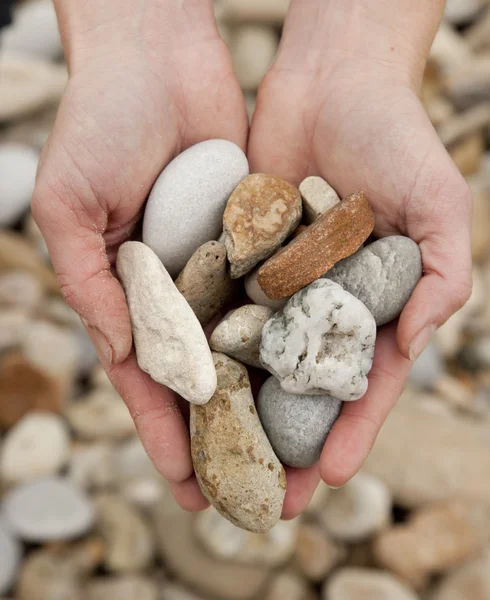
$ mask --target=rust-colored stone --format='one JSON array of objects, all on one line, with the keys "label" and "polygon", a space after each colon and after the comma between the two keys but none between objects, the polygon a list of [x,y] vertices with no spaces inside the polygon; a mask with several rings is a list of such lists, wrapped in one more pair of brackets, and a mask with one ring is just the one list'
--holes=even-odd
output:
[{"label": "rust-colored stone", "polygon": [[14,352],[4,356],[0,362],[0,428],[7,428],[13,425],[31,410],[42,410],[60,413],[62,409],[63,397],[63,387],[57,379],[41,371],[34,366],[21,354]]},{"label": "rust-colored stone", "polygon": [[245,178],[234,191],[229,200],[223,217],[224,240],[231,268],[231,278],[239,278],[252,270],[255,265],[271,256],[299,224],[302,214],[302,200],[298,189],[279,177],[263,174],[253,174]]},{"label": "rust-colored stone", "polygon": [[292,241],[281,251],[265,263],[259,271],[258,280],[260,286],[270,299],[280,299],[294,294],[322,276],[338,262],[356,252],[371,233],[375,223],[374,216],[364,192],[359,192],[349,196],[329,211],[321,216],[305,231]]}]

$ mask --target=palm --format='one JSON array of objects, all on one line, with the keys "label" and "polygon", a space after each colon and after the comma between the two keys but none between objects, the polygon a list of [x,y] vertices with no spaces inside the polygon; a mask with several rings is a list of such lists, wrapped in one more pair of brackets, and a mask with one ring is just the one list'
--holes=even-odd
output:
[{"label": "palm", "polygon": [[[421,246],[426,276],[417,288],[398,323],[384,328],[379,332],[368,394],[360,401],[346,404],[327,442],[320,465],[323,478],[331,485],[342,485],[358,470],[373,444],[380,427],[402,391],[411,366],[409,346],[430,314],[439,312],[442,321],[465,300],[465,288],[459,296],[451,295],[451,283],[446,275],[448,268],[458,265],[462,273],[469,270],[468,238],[470,206],[464,181],[442,146],[416,95],[408,86],[394,83],[390,86],[374,80],[353,79],[350,73],[337,73],[337,78],[309,81],[307,75],[290,71],[284,73],[272,71],[262,86],[252,127],[249,151],[252,169],[262,171],[273,171],[296,183],[309,175],[321,175],[343,196],[362,189],[366,192],[376,216],[375,234],[380,237],[398,233],[409,236]],[[435,306],[444,294],[447,306],[443,310]],[[291,94],[283,94],[286,85]]]}]

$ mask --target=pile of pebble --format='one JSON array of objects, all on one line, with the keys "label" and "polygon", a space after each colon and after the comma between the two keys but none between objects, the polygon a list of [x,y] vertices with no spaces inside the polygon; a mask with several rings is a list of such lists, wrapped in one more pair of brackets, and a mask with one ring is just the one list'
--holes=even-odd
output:
[{"label": "pile of pebble", "polygon": [[[303,516],[279,524],[263,535],[239,529],[212,508],[194,516],[177,507],[169,490],[146,457],[127,410],[107,380],[78,319],[62,302],[42,239],[28,211],[38,156],[52,125],[66,77],[53,8],[49,0],[31,0],[20,3],[15,24],[2,35],[0,59],[0,600],[320,600],[467,600],[487,600],[490,596],[490,331],[490,234],[489,73],[490,8],[487,0],[448,0],[445,20],[436,39],[423,86],[423,98],[434,125],[474,192],[475,211],[473,232],[474,292],[470,302],[434,335],[434,341],[416,364],[408,387],[388,419],[362,472],[339,491],[321,485]],[[234,62],[251,111],[257,84],[275,53],[288,0],[222,0],[215,2],[221,32],[230,45]],[[216,330],[228,345],[222,367],[215,367],[217,378],[241,377],[244,367],[257,367],[257,341],[250,339],[251,352],[244,356],[241,309]],[[198,281],[182,263],[171,275],[201,323],[209,322],[217,307],[199,299],[209,297],[207,289],[230,285],[230,276]],[[248,299],[246,324],[255,319],[264,324],[285,307],[285,299],[268,300],[258,282],[256,268],[243,278]],[[275,374],[266,381],[271,407],[277,397],[284,417],[290,413],[284,398],[304,395],[284,391]],[[272,428],[266,431],[277,460],[285,464],[298,458],[292,442],[286,448],[295,455],[283,457],[284,424],[277,438]],[[217,260],[228,273],[227,246],[208,241],[219,253],[195,254],[198,261]],[[306,394],[301,401],[325,409],[332,404],[314,402],[320,397]],[[314,223],[303,202],[302,224]],[[230,340],[236,339],[243,355],[235,357]],[[377,321],[374,305],[358,297]],[[232,290],[229,297],[243,300],[240,291]],[[218,239],[223,224],[208,239]],[[371,256],[369,271],[379,261]],[[246,387],[239,397],[251,398]],[[212,401],[196,408],[207,410]],[[243,285],[233,278],[231,286]]]},{"label": "pile of pebble", "polygon": [[[268,532],[280,518],[287,482],[282,464],[307,468],[319,460],[322,448],[344,401],[356,401],[366,393],[375,345],[376,329],[398,317],[423,273],[418,244],[403,236],[392,236],[363,246],[374,229],[374,216],[364,193],[354,193],[341,201],[329,184],[319,177],[308,177],[297,189],[279,177],[263,174],[249,174],[247,159],[238,146],[223,140],[208,140],[184,151],[165,168],[150,193],[143,220],[143,242],[126,242],[119,250],[116,267],[127,297],[138,363],[154,380],[171,388],[191,403],[190,423],[193,463],[203,493],[222,514],[238,526],[254,532]],[[203,329],[239,291],[245,277],[249,303],[227,314],[214,330],[208,344]],[[254,404],[247,366],[268,370],[273,375],[263,385]]]}]

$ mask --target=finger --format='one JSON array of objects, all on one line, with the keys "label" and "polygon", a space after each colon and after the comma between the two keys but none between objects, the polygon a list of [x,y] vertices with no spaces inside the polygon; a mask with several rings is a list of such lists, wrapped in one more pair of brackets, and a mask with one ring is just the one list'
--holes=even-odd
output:
[{"label": "finger", "polygon": [[310,502],[320,480],[319,466],[315,465],[306,469],[299,469],[286,467],[287,483],[287,489],[282,514],[282,519],[289,520],[294,518],[303,512]]},{"label": "finger", "polygon": [[353,477],[361,467],[368,455],[385,420],[401,394],[410,370],[411,364],[399,351],[396,340],[396,323],[381,329],[377,339],[373,367],[369,376],[369,386],[366,395],[358,401],[344,403],[341,413],[327,439],[320,461],[320,473],[324,482],[333,487],[340,487]]},{"label": "finger", "polygon": [[45,181],[38,182],[33,199],[33,214],[45,237],[52,263],[57,275],[63,296],[69,305],[79,314],[92,333],[91,337],[99,351],[109,363],[119,363],[127,357],[131,349],[132,339],[129,314],[123,290],[119,283],[111,273],[103,235],[107,225],[107,216],[102,210],[91,213],[84,210],[84,199],[75,196],[74,192],[64,186],[60,179],[50,187]]},{"label": "finger", "polygon": [[470,297],[472,285],[470,229],[468,220],[462,214],[458,221],[453,223],[451,227],[429,235],[420,244],[425,274],[414,291],[400,318],[397,338],[400,349],[404,356],[415,362],[428,344],[433,333],[461,308]]},{"label": "finger", "polygon": [[175,501],[185,510],[192,512],[198,512],[204,510],[209,506],[209,502],[204,497],[200,489],[199,485],[195,476],[194,475],[184,481],[179,483],[171,483],[171,488]]},{"label": "finger", "polygon": [[[273,173],[292,183],[297,185],[308,175],[309,149],[304,146],[305,139],[311,139],[305,133],[303,119],[284,119],[283,115],[293,114],[301,115],[304,108],[304,92],[300,81],[293,85],[284,95],[283,84],[269,73],[264,79],[260,87],[250,133],[248,153],[251,172]],[[267,99],[274,98],[273,104]]]},{"label": "finger", "polygon": [[153,380],[139,368],[134,350],[123,363],[116,365],[111,365],[101,357],[102,362],[112,383],[123,399],[134,421],[138,434],[149,457],[158,471],[171,483],[179,483],[187,480],[193,473],[193,468],[190,451],[190,443],[188,430],[182,414],[178,407],[176,394]]}]

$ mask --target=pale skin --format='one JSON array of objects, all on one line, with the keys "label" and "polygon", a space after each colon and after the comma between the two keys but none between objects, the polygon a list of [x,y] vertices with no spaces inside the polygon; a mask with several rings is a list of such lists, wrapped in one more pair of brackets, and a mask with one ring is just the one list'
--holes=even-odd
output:
[{"label": "pale skin", "polygon": [[376,236],[402,233],[421,245],[425,274],[398,322],[380,330],[368,394],[358,402],[346,403],[325,447],[319,465],[305,470],[288,469],[288,489],[282,517],[290,518],[303,511],[321,478],[335,488],[349,480],[363,464],[380,428],[401,393],[412,363],[425,347],[434,331],[465,303],[471,292],[471,263],[470,242],[471,194],[430,124],[418,96],[427,55],[443,11],[443,0],[293,0],[278,55],[259,91],[257,109],[249,132],[244,103],[226,47],[218,35],[210,0],[55,0],[71,76],[52,135],[43,153],[33,204],[35,218],[44,233],[65,298],[83,319],[109,376],[130,410],[143,443],[158,470],[169,481],[176,500],[189,511],[207,507],[193,474],[187,426],[174,394],[153,381],[138,368],[132,346],[129,314],[122,289],[111,271],[119,244],[130,238],[155,178],[172,158],[191,145],[210,138],[230,139],[247,151],[252,171],[278,174],[296,184],[309,174],[323,175],[342,196],[363,188],[376,214]]}]

